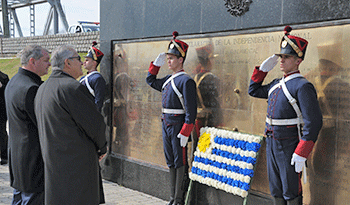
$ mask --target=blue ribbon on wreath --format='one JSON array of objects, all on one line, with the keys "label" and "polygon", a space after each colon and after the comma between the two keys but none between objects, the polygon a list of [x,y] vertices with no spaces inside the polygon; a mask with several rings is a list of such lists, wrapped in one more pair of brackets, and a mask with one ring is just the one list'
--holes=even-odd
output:
[{"label": "blue ribbon on wreath", "polygon": [[[196,156],[195,155],[194,160],[195,162],[204,163],[202,164],[208,165],[222,169],[224,169],[228,171],[244,175],[244,176],[248,176],[253,177],[254,173],[254,170],[245,168],[246,169],[239,168],[241,167],[231,165],[221,162],[214,161],[207,158],[204,158]],[[192,167],[192,169],[195,168],[196,167]],[[190,170],[193,172],[194,174],[193,170]]]},{"label": "blue ribbon on wreath", "polygon": [[197,167],[192,167],[192,169],[191,170],[193,174],[196,174],[203,177],[204,178],[210,178],[218,181],[229,185],[235,187],[237,187],[246,191],[248,191],[250,187],[249,183],[247,183],[227,177],[219,175],[215,173],[203,170]]},{"label": "blue ribbon on wreath", "polygon": [[256,158],[250,157],[242,156],[238,154],[234,154],[230,152],[221,150],[216,148],[212,150],[212,154],[227,158],[232,160],[245,162],[250,163],[254,165],[256,162]]},{"label": "blue ribbon on wreath", "polygon": [[245,141],[238,140],[232,139],[224,138],[216,136],[214,139],[215,143],[219,144],[220,145],[224,145],[233,147],[243,149],[241,150],[247,151],[251,151],[258,152],[261,146],[261,144],[254,142],[250,142],[252,143]]}]

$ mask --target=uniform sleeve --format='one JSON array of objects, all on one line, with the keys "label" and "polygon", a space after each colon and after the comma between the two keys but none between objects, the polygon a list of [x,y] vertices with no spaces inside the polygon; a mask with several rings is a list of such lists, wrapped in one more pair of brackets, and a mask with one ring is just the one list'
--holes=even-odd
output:
[{"label": "uniform sleeve", "polygon": [[255,97],[267,99],[268,97],[268,86],[262,86],[263,81],[265,78],[267,74],[267,72],[264,72],[259,70],[259,66],[255,67],[255,68],[251,78],[249,87],[248,92],[250,96]]},{"label": "uniform sleeve", "polygon": [[95,79],[94,87],[95,99],[95,103],[97,106],[100,113],[103,105],[104,96],[105,98],[106,83],[103,77],[100,75],[99,77]]},{"label": "uniform sleeve", "polygon": [[146,78],[146,83],[156,90],[159,91],[161,91],[163,84],[170,76],[170,75],[167,76],[163,78],[159,79],[157,79],[157,75],[159,71],[160,67],[153,65],[153,62],[151,62],[148,72],[148,74]]},{"label": "uniform sleeve", "polygon": [[184,99],[184,104],[186,111],[185,118],[185,122],[180,132],[181,134],[185,136],[189,136],[193,128],[197,113],[197,106],[196,89],[196,85],[193,79],[189,79],[191,80],[186,81],[184,88],[183,86],[183,91],[182,91]]},{"label": "uniform sleeve", "polygon": [[75,88],[70,88],[75,90],[63,91],[62,92],[67,92],[66,96],[67,104],[69,108],[72,117],[77,124],[79,128],[83,131],[88,138],[92,140],[95,145],[97,153],[102,154],[106,153],[107,149],[106,145],[107,145],[105,134],[106,125],[105,125],[103,117],[97,109],[92,97],[89,92],[83,85],[79,84],[79,86]]},{"label": "uniform sleeve", "polygon": [[299,89],[298,93],[298,97],[299,105],[302,115],[304,123],[302,135],[302,138],[297,147],[295,153],[303,157],[307,158],[311,152],[316,141],[318,137],[319,132],[322,127],[322,115],[318,100],[317,99],[317,95],[316,91],[314,87],[311,83],[306,83]]}]

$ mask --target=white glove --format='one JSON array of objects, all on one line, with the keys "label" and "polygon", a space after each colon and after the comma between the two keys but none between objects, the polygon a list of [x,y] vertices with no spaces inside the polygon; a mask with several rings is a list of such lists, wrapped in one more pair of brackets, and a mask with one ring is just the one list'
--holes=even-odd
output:
[{"label": "white glove", "polygon": [[306,158],[300,156],[294,153],[293,153],[291,161],[291,165],[294,165],[295,163],[295,172],[300,173],[305,165]]},{"label": "white glove", "polygon": [[155,66],[162,67],[160,66],[164,65],[166,58],[166,53],[162,52],[164,53],[160,53],[156,59],[155,59],[153,63]]},{"label": "white glove", "polygon": [[188,139],[190,137],[187,137],[179,133],[177,136],[179,139],[180,137],[180,144],[183,148],[184,147],[187,145]]},{"label": "white glove", "polygon": [[263,71],[264,72],[268,72],[273,69],[276,65],[278,61],[279,56],[278,56],[274,54],[275,55],[273,55],[265,60],[260,66],[259,70]]}]

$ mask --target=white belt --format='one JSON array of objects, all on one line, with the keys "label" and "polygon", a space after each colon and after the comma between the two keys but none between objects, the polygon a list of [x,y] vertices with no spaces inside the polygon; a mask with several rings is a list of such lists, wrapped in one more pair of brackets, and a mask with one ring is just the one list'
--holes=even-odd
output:
[{"label": "white belt", "polygon": [[303,120],[299,121],[299,118],[287,119],[272,119],[268,117],[266,117],[266,123],[267,123],[271,125],[291,125],[304,124]]},{"label": "white belt", "polygon": [[185,114],[186,113],[185,110],[181,109],[174,109],[162,108],[162,113],[171,114]]}]

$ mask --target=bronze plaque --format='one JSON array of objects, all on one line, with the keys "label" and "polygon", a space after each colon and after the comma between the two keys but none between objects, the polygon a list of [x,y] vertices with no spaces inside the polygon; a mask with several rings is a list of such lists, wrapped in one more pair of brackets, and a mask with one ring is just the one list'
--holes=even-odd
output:
[{"label": "bronze plaque", "polygon": [[[324,119],[324,124],[314,149],[308,161],[308,183],[303,185],[305,204],[344,204],[350,201],[350,173],[350,159],[349,155],[350,141],[350,99],[349,73],[350,57],[349,25],[336,26],[297,30],[293,30],[290,34],[302,37],[309,41],[305,59],[300,66],[301,73],[314,85],[317,91]],[[210,71],[215,83],[207,84],[202,90],[210,90],[203,98],[202,104],[215,106],[215,115],[211,120],[204,122],[208,125],[233,129],[252,134],[262,135],[264,131],[267,101],[262,99],[253,98],[248,95],[249,82],[255,66],[260,65],[264,59],[279,51],[280,42],[284,31],[276,32],[225,36],[206,38],[192,38],[188,39],[178,38],[189,44],[189,48],[184,66],[185,71],[193,78],[203,70]],[[161,93],[154,90],[146,84],[145,80],[150,62],[154,60],[160,52],[165,52],[170,39],[165,41],[129,42],[118,42],[114,43],[113,63],[114,82],[113,99],[114,103],[113,116],[113,152],[148,163],[166,167],[163,151],[161,121]],[[269,194],[269,189],[266,168],[265,148],[263,148],[260,155],[252,185],[253,190]],[[278,64],[268,75],[265,80],[265,84],[278,77],[283,77]],[[162,77],[171,73],[166,64],[161,67],[158,77]]]}]

